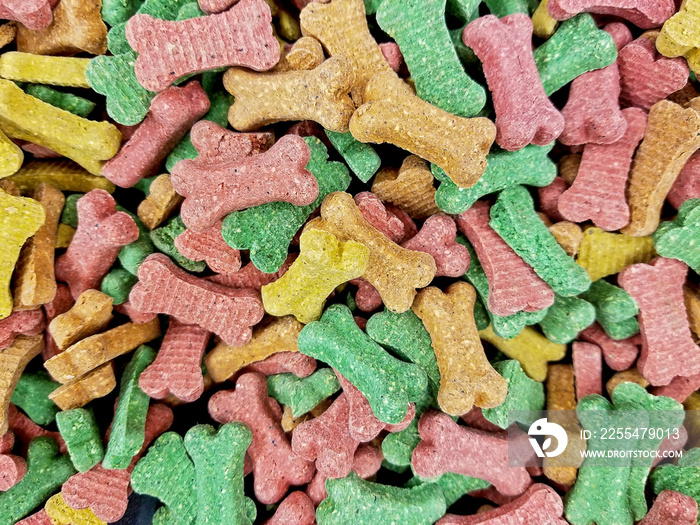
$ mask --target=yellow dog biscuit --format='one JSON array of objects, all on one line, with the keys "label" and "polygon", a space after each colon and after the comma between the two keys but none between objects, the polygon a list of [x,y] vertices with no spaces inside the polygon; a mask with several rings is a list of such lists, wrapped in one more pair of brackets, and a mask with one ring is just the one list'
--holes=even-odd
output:
[{"label": "yellow dog biscuit", "polygon": [[0,179],[11,175],[17,172],[22,166],[24,159],[24,154],[22,149],[14,143],[0,130]]},{"label": "yellow dog biscuit", "polygon": [[678,13],[665,22],[656,41],[656,47],[662,55],[669,57],[685,56],[691,68],[696,73],[700,73],[700,0],[684,0]]},{"label": "yellow dog biscuit", "polygon": [[45,56],[18,52],[8,52],[0,55],[0,77],[15,81],[84,88],[90,88],[85,75],[85,71],[91,59],[81,58]]},{"label": "yellow dog biscuit", "polygon": [[628,235],[611,233],[595,227],[585,229],[578,251],[577,263],[585,269],[593,282],[603,277],[618,273],[627,266],[638,263],[647,263],[654,257],[655,253],[652,237],[632,237]]},{"label": "yellow dog biscuit", "polygon": [[72,161],[63,159],[59,160],[37,160],[27,162],[18,172],[7,179],[15,183],[22,193],[28,193],[34,191],[41,183],[45,183],[62,191],[87,193],[93,189],[102,189],[112,194],[115,190],[115,185],[107,179],[101,176],[92,175]]},{"label": "yellow dog biscuit", "polygon": [[44,509],[54,525],[106,525],[106,523],[98,518],[90,508],[86,508],[81,510],[76,510],[68,506],[63,499],[61,492],[53,496],[46,501]]}]

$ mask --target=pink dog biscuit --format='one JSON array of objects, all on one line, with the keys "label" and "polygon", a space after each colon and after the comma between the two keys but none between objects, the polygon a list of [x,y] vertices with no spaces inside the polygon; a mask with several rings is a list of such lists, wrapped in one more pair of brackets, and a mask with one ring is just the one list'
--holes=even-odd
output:
[{"label": "pink dog biscuit", "polygon": [[[264,312],[259,293],[248,289],[232,289],[191,275],[178,267],[164,254],[151,254],[140,266],[138,272],[139,281],[131,290],[129,300],[132,306],[142,313],[165,313],[173,316],[183,323],[197,325],[216,334],[230,346],[240,346],[249,341],[252,334],[252,327],[262,319]],[[164,293],[167,289],[176,293]]]},{"label": "pink dog biscuit", "polygon": [[329,478],[342,478],[348,475],[352,469],[354,456],[359,444],[350,434],[348,425],[350,405],[346,394],[342,393],[323,414],[296,427],[292,437],[292,448],[295,453],[307,460],[314,461],[318,472]]},{"label": "pink dog biscuit", "polygon": [[[359,446],[354,455],[352,469],[360,478],[367,479],[375,475],[381,467],[383,459],[381,451],[376,447],[371,444],[366,443]],[[316,507],[317,505],[328,496],[327,492],[325,488],[325,480],[328,479],[323,473],[317,472],[313,479],[306,488],[306,493]]]},{"label": "pink dog biscuit", "polygon": [[21,457],[11,454],[14,443],[14,434],[10,431],[0,437],[0,491],[7,491],[22,479],[26,473],[27,469],[26,461]]},{"label": "pink dog biscuit", "polygon": [[149,407],[146,419],[145,436],[144,443],[140,451],[132,460],[129,466],[122,470],[105,469],[100,463],[87,472],[75,474],[63,484],[61,494],[65,502],[72,508],[78,510],[90,508],[97,517],[107,522],[113,522],[119,520],[126,511],[128,503],[129,485],[132,471],[136,464],[153,440],[169,429],[173,421],[173,414],[170,408],[161,404],[156,404]]},{"label": "pink dog biscuit", "polygon": [[695,525],[697,522],[698,504],[692,497],[673,491],[665,490],[658,495],[651,509],[639,525],[666,525],[670,524],[679,525]]},{"label": "pink dog biscuit", "polygon": [[392,213],[387,210],[384,205],[377,196],[370,192],[361,192],[354,196],[354,200],[364,219],[393,242],[399,243],[404,236],[404,225],[402,221]]},{"label": "pink dog biscuit", "polygon": [[175,247],[183,256],[196,261],[204,260],[213,271],[221,274],[225,274],[237,272],[241,266],[240,252],[226,244],[221,234],[222,221],[220,221],[211,228],[202,233],[189,229],[176,237],[174,241]]},{"label": "pink dog biscuit", "polygon": [[314,504],[304,492],[296,491],[288,495],[280,504],[275,513],[270,519],[265,521],[263,525],[315,525],[315,508]]},{"label": "pink dog biscuit", "polygon": [[607,335],[599,323],[595,323],[579,334],[580,339],[598,345],[602,350],[607,366],[616,371],[621,371],[629,369],[635,362],[639,354],[639,350],[634,338],[630,338],[618,341],[614,340]]},{"label": "pink dog biscuit", "polygon": [[268,402],[266,378],[260,374],[248,373],[238,377],[235,390],[221,391],[212,396],[208,404],[210,416],[220,424],[239,420],[249,426],[253,435],[252,443],[247,451],[253,462],[254,490],[257,499],[264,504],[270,504],[278,502],[282,499],[291,485],[307,484],[313,477],[314,469],[313,464],[303,459],[294,452],[280,424],[281,412],[275,413]]},{"label": "pink dog biscuit", "polygon": [[213,282],[232,288],[247,288],[254,289],[259,291],[262,287],[279,279],[288,269],[297,257],[296,253],[289,255],[278,272],[268,274],[261,271],[251,262],[247,264],[237,272],[225,274],[219,274],[206,278]]},{"label": "pink dog biscuit", "polygon": [[199,6],[203,11],[209,14],[219,13],[224,11],[230,8],[238,0],[198,0]]},{"label": "pink dog biscuit", "polygon": [[114,198],[104,190],[94,189],[82,197],[77,202],[78,226],[66,253],[57,258],[55,265],[57,279],[68,283],[72,296],[76,299],[86,290],[92,288],[99,289],[100,281],[109,270],[116,259],[121,247],[137,240],[139,233],[137,225],[127,213],[116,211]]},{"label": "pink dog biscuit", "polygon": [[117,155],[107,162],[103,168],[102,173],[105,177],[120,187],[131,187],[143,178],[156,174],[166,156],[188,131],[209,109],[210,105],[208,97],[197,81],[192,81],[182,88],[173,86],[158,94],[151,103],[147,117]]},{"label": "pink dog biscuit", "polygon": [[19,453],[24,456],[31,441],[37,437],[49,437],[55,440],[59,446],[59,450],[62,454],[67,452],[66,445],[59,432],[52,432],[45,429],[34,423],[29,417],[25,415],[16,408],[14,404],[10,403],[8,413],[9,427],[16,439],[22,445],[19,448]]},{"label": "pink dog biscuit", "polygon": [[673,185],[667,197],[668,202],[675,208],[678,209],[682,203],[691,198],[700,198],[700,152],[695,152],[686,163],[680,173]]},{"label": "pink dog biscuit", "polygon": [[548,5],[549,15],[558,20],[565,20],[583,12],[588,12],[603,15],[610,15],[619,17],[629,21],[643,29],[647,29],[660,26],[675,13],[676,7],[674,0],[549,0]]},{"label": "pink dog biscuit", "polygon": [[131,18],[126,27],[126,37],[132,48],[139,53],[135,68],[136,76],[142,86],[151,91],[162,91],[177,79],[186,75],[229,66],[243,66],[258,71],[268,70],[276,64],[280,57],[280,47],[274,36],[270,9],[264,0],[242,0],[224,13],[172,22],[154,18],[149,15],[139,14]]},{"label": "pink dog biscuit", "polygon": [[625,194],[632,158],[638,145],[643,138],[646,129],[647,117],[645,112],[638,108],[626,108],[621,111],[627,123],[627,128],[622,138],[613,144],[603,145],[591,143],[585,146],[577,177],[570,188],[559,197],[558,208],[564,218],[579,223],[592,220],[595,225],[606,231],[617,231],[629,223],[630,213]]},{"label": "pink dog biscuit", "polygon": [[0,0],[0,19],[15,20],[19,22],[28,29],[35,31],[47,28],[53,20],[52,7],[50,0]]},{"label": "pink dog biscuit", "polygon": [[684,57],[668,58],[658,53],[655,44],[656,39],[643,35],[627,45],[619,51],[618,58],[621,88],[620,101],[623,105],[639,107],[647,111],[656,103],[664,99],[672,93],[684,87],[688,80],[689,68]]},{"label": "pink dog biscuit", "polygon": [[564,128],[564,119],[545,94],[532,53],[532,22],[526,14],[516,13],[500,19],[493,15],[481,17],[467,25],[463,33],[463,43],[474,51],[481,61],[486,79],[493,98],[497,131],[496,141],[502,148],[515,152],[530,143],[543,146],[550,143],[560,135]]},{"label": "pink dog biscuit", "polygon": [[202,232],[212,227],[228,213],[270,202],[285,201],[298,206],[310,205],[318,196],[319,190],[315,177],[305,168],[310,158],[310,148],[302,138],[294,135],[285,135],[269,151],[256,155],[235,159],[225,157],[211,159],[207,158],[185,159],[176,165],[171,175],[173,188],[185,198],[181,211],[183,222],[190,228]]},{"label": "pink dog biscuit", "polygon": [[469,266],[470,258],[468,249],[455,241],[457,230],[454,220],[445,214],[437,214],[428,218],[419,232],[407,241],[401,244],[402,247],[411,250],[424,252],[430,254],[435,259],[437,270],[435,276],[460,277],[465,274]]},{"label": "pink dog biscuit", "polygon": [[618,283],[629,293],[639,306],[639,321],[642,338],[642,348],[637,367],[645,379],[653,386],[667,385],[676,376],[688,377],[700,373],[700,348],[693,341],[690,330],[683,295],[683,286],[689,268],[681,261],[658,257],[649,264],[636,264],[626,267],[618,276]]},{"label": "pink dog biscuit", "polygon": [[[619,99],[620,95],[620,74],[618,62],[616,61],[607,67],[582,74],[572,82],[567,103],[562,111],[565,121],[564,130],[558,140],[566,145],[574,145],[590,143],[607,144],[615,142],[621,138],[625,131],[627,124],[620,111]],[[630,42],[633,38],[629,29],[623,23],[610,23],[603,29],[613,36],[618,51]]]},{"label": "pink dog biscuit", "polygon": [[33,336],[39,334],[44,330],[45,324],[43,312],[40,308],[32,310],[27,310],[17,311],[4,319],[0,320],[0,350],[3,350],[10,346],[18,335]]},{"label": "pink dog biscuit", "polygon": [[156,358],[139,376],[139,386],[143,392],[153,398],[162,399],[172,394],[182,401],[193,402],[200,397],[204,389],[204,382],[201,370],[202,358],[210,336],[209,332],[196,325],[189,325],[183,324],[172,318]]},{"label": "pink dog biscuit", "polygon": [[540,210],[552,221],[558,222],[565,220],[558,208],[559,197],[569,188],[569,184],[561,177],[555,177],[551,184],[538,188],[538,194],[540,206]]},{"label": "pink dog biscuit", "polygon": [[317,364],[315,359],[299,352],[278,352],[261,361],[249,364],[245,368],[245,372],[257,372],[267,376],[285,373],[291,373],[302,378],[311,375],[316,369]]},{"label": "pink dog biscuit", "polygon": [[663,456],[663,452],[678,451],[684,449],[685,446],[688,440],[688,433],[685,426],[681,425],[678,430],[678,436],[676,439],[673,434],[672,434],[661,442],[657,449],[662,453],[654,459],[652,466],[655,466],[665,459]]},{"label": "pink dog biscuit", "polygon": [[397,73],[400,71],[401,67],[404,63],[403,56],[398,45],[394,42],[388,42],[379,44],[380,49],[385,59],[389,64],[392,70]]},{"label": "pink dog biscuit", "polygon": [[400,208],[387,202],[385,205],[386,211],[396,216],[404,225],[404,234],[402,238],[399,242],[404,242],[409,240],[418,234],[418,229],[414,221],[410,215]]},{"label": "pink dog biscuit", "polygon": [[353,385],[344,377],[336,371],[334,371],[342,387],[349,404],[349,408],[348,425],[350,436],[354,439],[360,442],[367,442],[373,440],[382,431],[386,429],[389,432],[398,432],[405,429],[411,422],[415,416],[415,406],[412,402],[409,406],[405,419],[400,423],[393,425],[387,424],[379,420],[373,413],[368,401],[362,392]]},{"label": "pink dog biscuit", "polygon": [[525,467],[510,467],[508,463],[508,440],[505,434],[492,434],[458,425],[445,413],[434,411],[427,411],[421,418],[418,424],[421,441],[413,452],[411,465],[415,473],[421,477],[432,478],[451,472],[479,478],[488,481],[504,496],[516,496],[522,494],[530,485],[532,481]]},{"label": "pink dog biscuit", "polygon": [[651,391],[652,395],[670,397],[681,403],[682,403],[694,392],[700,389],[700,374],[687,377],[675,377],[668,385],[652,388]]},{"label": "pink dog biscuit", "polygon": [[597,394],[602,395],[603,391],[602,370],[602,351],[600,347],[595,344],[575,341],[572,346],[572,357],[575,379],[576,396],[578,400],[589,394]]},{"label": "pink dog biscuit", "polygon": [[506,317],[522,310],[530,312],[541,310],[552,305],[554,301],[554,292],[505,242],[490,226],[489,205],[482,201],[477,201],[471,208],[457,217],[457,226],[468,237],[487,276],[489,285],[488,308],[493,314]]},{"label": "pink dog biscuit", "polygon": [[15,525],[54,525],[53,522],[44,509],[41,509],[40,511],[22,520],[18,521]]},{"label": "pink dog biscuit", "polygon": [[237,159],[266,151],[274,142],[274,134],[270,131],[265,131],[250,133],[240,133],[229,130],[211,121],[201,120],[192,127],[190,137],[193,145],[200,155],[209,158],[220,158],[229,157],[233,159]]},{"label": "pink dog biscuit", "polygon": [[364,312],[372,312],[378,309],[383,303],[381,296],[374,286],[373,286],[363,278],[358,278],[348,281],[352,284],[358,286],[358,289],[354,299],[359,309]]},{"label": "pink dog biscuit", "polygon": [[561,517],[564,510],[564,505],[560,496],[551,487],[541,484],[534,484],[521,496],[509,503],[504,504],[497,508],[469,516],[460,516],[448,514],[437,522],[438,525],[567,525],[567,521]]}]

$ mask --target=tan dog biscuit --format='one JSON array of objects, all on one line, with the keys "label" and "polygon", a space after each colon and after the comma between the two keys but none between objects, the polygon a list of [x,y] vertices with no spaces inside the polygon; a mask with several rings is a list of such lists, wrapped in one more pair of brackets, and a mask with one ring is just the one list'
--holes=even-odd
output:
[{"label": "tan dog biscuit", "polygon": [[112,307],[113,301],[111,297],[95,289],[88,289],[79,296],[74,306],[66,312],[55,317],[50,323],[48,329],[59,349],[64,350],[75,343],[104,329],[112,319]]},{"label": "tan dog biscuit", "polygon": [[0,435],[4,434],[9,429],[9,420],[8,413],[10,401],[15,388],[27,364],[40,353],[43,347],[44,341],[43,335],[39,334],[34,336],[18,336],[10,346],[0,352]]},{"label": "tan dog biscuit", "polygon": [[388,202],[397,206],[414,219],[422,219],[440,212],[435,202],[436,189],[433,184],[434,178],[426,162],[416,155],[411,155],[405,158],[399,170],[392,168],[385,168],[379,171],[374,179],[371,191],[384,202]]}]

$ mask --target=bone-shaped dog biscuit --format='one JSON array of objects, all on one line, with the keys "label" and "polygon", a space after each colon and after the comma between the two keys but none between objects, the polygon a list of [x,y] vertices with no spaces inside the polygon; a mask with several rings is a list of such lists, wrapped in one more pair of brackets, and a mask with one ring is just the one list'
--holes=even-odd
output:
[{"label": "bone-shaped dog biscuit", "polygon": [[455,184],[462,187],[469,187],[475,184],[486,169],[486,156],[495,138],[496,128],[492,122],[483,117],[467,119],[452,115],[419,99],[413,92],[393,71],[379,73],[368,82],[364,96],[365,104],[357,109],[350,120],[350,131],[359,142],[389,143],[415,154],[441,167]]},{"label": "bone-shaped dog biscuit", "polygon": [[78,341],[94,334],[105,328],[112,318],[112,298],[95,289],[88,289],[80,295],[75,305],[68,311],[55,317],[49,324],[49,332],[60,350],[64,350]]},{"label": "bone-shaped dog biscuit", "polygon": [[666,21],[675,11],[675,2],[671,0],[550,0],[548,4],[548,10],[551,16],[558,20],[566,20],[579,13],[586,12],[602,15],[612,15],[628,20],[640,28],[646,29],[657,27]]},{"label": "bone-shaped dog biscuit", "polygon": [[24,336],[20,336],[16,338],[12,345],[0,352],[0,393],[0,435],[5,433],[9,427],[8,414],[10,399],[19,380],[27,364],[42,351],[43,343],[43,335],[39,334],[31,337]]},{"label": "bone-shaped dog biscuit", "polygon": [[473,317],[473,309],[476,293],[472,286],[464,282],[459,282],[450,286],[445,293],[432,286],[419,292],[413,304],[413,311],[423,322],[431,337],[432,345],[436,355],[441,376],[440,389],[438,393],[438,403],[447,414],[458,415],[466,413],[475,405],[484,408],[496,407],[504,401],[507,393],[507,383],[489,364],[482,347]]},{"label": "bone-shaped dog biscuit", "polygon": [[426,162],[419,157],[412,155],[405,158],[399,169],[385,168],[379,171],[373,181],[371,191],[384,202],[394,204],[415,219],[422,219],[439,212],[438,208],[435,203],[435,197],[436,191],[433,185],[434,178]]},{"label": "bone-shaped dog biscuit", "polygon": [[278,280],[261,288],[264,309],[272,315],[279,316],[293,314],[300,323],[306,323],[320,319],[326,299],[335,288],[341,284],[362,275],[366,270],[370,255],[368,248],[352,240],[341,242],[334,236],[326,231],[309,229],[302,233],[300,240],[300,255],[285,274]]},{"label": "bone-shaped dog biscuit", "polygon": [[52,13],[52,8],[49,0],[3,0],[0,4],[0,18],[19,21],[23,25],[29,29],[36,31],[48,27],[51,23],[53,18]]},{"label": "bone-shaped dog biscuit", "polygon": [[353,240],[366,246],[370,252],[369,260],[366,271],[362,276],[379,291],[387,308],[396,312],[403,312],[410,308],[416,293],[415,289],[427,286],[432,280],[436,272],[435,260],[428,254],[404,249],[391,241],[365,220],[350,194],[343,192],[335,192],[326,197],[321,207],[321,218],[310,222],[307,228],[327,230],[342,242]]},{"label": "bone-shaped dog biscuit", "polygon": [[126,29],[126,36],[132,48],[139,53],[135,67],[136,77],[144,88],[154,91],[160,91],[166,88],[174,81],[188,74],[229,66],[243,66],[259,71],[270,69],[278,62],[280,55],[279,45],[273,35],[270,9],[264,0],[241,0],[231,9],[221,14],[192,18],[175,22],[157,19],[145,14],[136,15],[129,20]]},{"label": "bone-shaped dog biscuit", "polygon": [[682,4],[679,12],[664,23],[656,42],[656,47],[661,54],[668,57],[685,56],[690,66],[696,73],[700,71],[700,0],[685,0]]},{"label": "bone-shaped dog biscuit", "polygon": [[229,111],[229,121],[236,130],[248,131],[280,121],[311,120],[318,122],[326,129],[342,133],[348,131],[348,123],[355,107],[348,94],[352,85],[354,77],[350,62],[342,56],[330,58],[314,69],[299,71],[257,73],[241,68],[230,68],[224,76],[224,86],[236,99]]}]

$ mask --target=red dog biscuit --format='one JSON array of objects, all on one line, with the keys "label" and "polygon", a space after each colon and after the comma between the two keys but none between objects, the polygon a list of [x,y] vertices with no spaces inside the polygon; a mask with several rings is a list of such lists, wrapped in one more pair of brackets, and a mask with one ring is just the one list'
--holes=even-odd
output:
[{"label": "red dog biscuit", "polygon": [[558,222],[564,220],[564,218],[559,211],[558,206],[559,196],[569,188],[569,184],[562,178],[558,176],[554,178],[551,184],[538,188],[538,193],[540,209],[551,221]]},{"label": "red dog biscuit", "polygon": [[280,57],[280,47],[274,36],[270,9],[264,0],[242,0],[224,13],[188,19],[176,22],[162,20],[143,14],[132,16],[126,27],[126,37],[132,48],[139,53],[135,68],[136,77],[142,86],[151,91],[161,91],[178,79],[186,75],[229,66],[243,66],[258,71],[268,70],[276,64]]},{"label": "red dog biscuit", "polygon": [[314,504],[304,492],[296,491],[290,494],[282,501],[272,517],[265,521],[263,525],[315,525],[315,508]]},{"label": "red dog biscuit", "polygon": [[404,225],[402,221],[392,213],[388,211],[385,206],[377,196],[371,192],[361,192],[354,196],[354,200],[364,219],[391,240],[397,243],[403,239],[404,235]]},{"label": "red dog biscuit", "polygon": [[[359,446],[354,455],[352,469],[360,478],[367,479],[375,475],[381,467],[383,459],[381,451],[376,447],[371,444],[366,443]],[[313,503],[316,506],[328,496],[325,487],[325,480],[328,479],[323,473],[317,472],[313,479],[306,488],[306,493]]]},{"label": "red dog biscuit", "polygon": [[205,260],[210,269],[218,273],[225,274],[237,272],[241,266],[240,252],[236,249],[230,247],[224,240],[221,233],[222,221],[220,221],[211,228],[202,233],[189,229],[176,237],[174,241],[175,247],[183,256],[196,261]]},{"label": "red dog biscuit", "polygon": [[359,444],[350,434],[348,424],[350,405],[346,394],[342,393],[323,414],[296,427],[292,437],[292,448],[295,453],[307,460],[314,461],[317,471],[330,478],[342,478],[348,475],[352,469],[354,456]]},{"label": "red dog biscuit", "polygon": [[44,509],[41,509],[40,511],[22,520],[18,521],[15,525],[55,525]]},{"label": "red dog biscuit", "polygon": [[463,43],[474,51],[481,61],[486,79],[493,98],[497,130],[496,143],[508,151],[516,151],[531,143],[543,146],[551,142],[560,135],[564,127],[564,118],[549,100],[542,86],[532,52],[532,22],[526,14],[516,13],[500,19],[493,15],[478,18],[465,27],[463,34]]},{"label": "red dog biscuit", "polygon": [[336,371],[334,371],[342,387],[348,402],[349,407],[348,424],[349,433],[352,438],[360,442],[368,442],[375,438],[381,431],[386,430],[389,432],[398,432],[406,428],[411,422],[415,416],[415,405],[410,402],[405,419],[401,422],[395,425],[387,424],[379,420],[373,413],[368,401],[362,392],[349,382],[346,378]]},{"label": "red dog biscuit", "polygon": [[674,0],[550,0],[547,5],[549,14],[557,20],[565,20],[583,12],[616,16],[628,20],[640,28],[647,29],[660,26],[675,13],[676,9]]},{"label": "red dog biscuit", "polygon": [[686,163],[680,173],[673,185],[667,197],[668,202],[675,208],[678,209],[682,203],[691,198],[700,198],[700,152],[695,152]]},{"label": "red dog biscuit", "polygon": [[626,108],[622,112],[628,126],[621,139],[612,144],[605,145],[589,143],[585,146],[578,174],[571,187],[562,193],[558,201],[558,209],[565,219],[579,223],[590,220],[601,229],[608,231],[617,231],[629,223],[630,213],[626,198],[627,181],[634,153],[646,130],[647,117],[645,112],[638,108]]},{"label": "red dog biscuit", "polygon": [[144,443],[140,451],[132,460],[129,466],[124,470],[106,469],[100,463],[87,472],[75,474],[64,483],[61,493],[65,502],[72,508],[78,510],[90,508],[98,518],[107,522],[113,522],[119,520],[126,511],[128,503],[129,485],[132,471],[136,464],[153,440],[169,429],[173,421],[173,414],[170,408],[161,404],[156,404],[149,407],[146,419]]},{"label": "red dog biscuit", "polygon": [[404,62],[403,56],[398,45],[394,42],[387,42],[379,44],[380,49],[384,57],[389,64],[391,68],[394,72],[399,72]]},{"label": "red dog biscuit", "polygon": [[602,349],[603,355],[607,365],[612,369],[616,371],[621,371],[629,369],[635,362],[639,353],[639,349],[634,337],[618,341],[609,337],[599,323],[595,323],[579,334],[580,339],[597,345]]},{"label": "red dog biscuit", "polygon": [[561,525],[567,525],[567,521],[561,517],[564,510],[563,501],[553,488],[542,484],[534,484],[521,496],[511,502],[494,509],[468,516],[460,516],[448,514],[437,522],[437,525]]},{"label": "red dog biscuit", "polygon": [[222,12],[230,8],[238,0],[198,0],[199,6],[203,11],[209,14]]},{"label": "red dog biscuit", "polygon": [[267,376],[285,373],[291,373],[301,378],[311,375],[316,369],[317,364],[315,359],[299,352],[278,352],[263,360],[250,364],[245,367],[245,372],[257,372]]},{"label": "red dog biscuit", "polygon": [[241,421],[251,428],[253,439],[248,451],[253,463],[254,488],[257,499],[264,504],[277,503],[282,499],[291,485],[299,485],[307,483],[312,479],[314,471],[313,464],[303,459],[294,452],[280,424],[281,412],[273,410],[268,399],[266,378],[259,374],[247,373],[240,376],[236,383],[236,390],[220,391],[212,396],[208,404],[210,416],[216,421],[222,423]]},{"label": "red dog biscuit", "polygon": [[682,403],[694,392],[700,389],[700,374],[687,377],[676,377],[667,385],[659,387],[655,387],[650,390],[653,395],[670,397],[681,403]]},{"label": "red dog biscuit", "polygon": [[358,278],[348,281],[352,284],[358,286],[358,289],[354,299],[359,309],[364,312],[371,312],[379,308],[383,303],[381,296],[374,286],[373,286],[363,278]]},{"label": "red dog biscuit", "polygon": [[[566,145],[576,145],[589,143],[606,144],[615,142],[623,136],[627,124],[620,111],[619,99],[620,95],[620,73],[617,61],[607,67],[582,74],[572,82],[567,103],[562,111],[565,121],[564,130],[558,140]],[[623,23],[610,23],[603,29],[613,36],[618,51],[630,42],[633,38],[629,29]]]},{"label": "red dog biscuit", "polygon": [[385,205],[386,211],[396,216],[404,225],[404,234],[402,238],[399,242],[404,242],[409,240],[418,234],[418,229],[414,221],[409,214],[400,208],[387,202]]},{"label": "red dog biscuit", "polygon": [[428,253],[433,256],[437,267],[436,276],[460,277],[465,274],[469,266],[470,258],[468,249],[455,241],[457,230],[454,220],[445,214],[437,214],[428,218],[419,232],[409,240],[401,244],[402,248]]},{"label": "red dog biscuit", "polygon": [[[151,254],[140,266],[138,272],[139,281],[132,289],[129,296],[129,301],[136,310],[143,313],[165,313],[173,316],[183,323],[197,325],[216,334],[230,346],[240,346],[249,341],[252,335],[252,327],[262,319],[264,312],[259,293],[248,289],[232,289],[191,275],[178,267],[164,254]],[[167,290],[178,293],[163,293]]]},{"label": "red dog biscuit", "polygon": [[651,509],[639,525],[693,525],[697,524],[698,504],[692,497],[673,491],[665,490],[658,495]]},{"label": "red dog biscuit", "polygon": [[302,138],[294,135],[285,135],[269,151],[256,155],[235,159],[225,157],[186,159],[176,164],[171,175],[172,185],[176,192],[185,197],[181,211],[183,222],[190,228],[202,232],[212,227],[228,213],[270,202],[285,201],[301,207],[310,204],[318,197],[319,190],[316,178],[305,168],[310,158],[310,148]]},{"label": "red dog biscuit", "polygon": [[468,237],[487,276],[489,285],[488,309],[497,316],[508,316],[520,311],[537,311],[552,305],[554,301],[554,292],[505,242],[490,226],[489,206],[486,202],[478,201],[468,210],[457,217],[457,226]]},{"label": "red dog biscuit", "polygon": [[656,50],[655,39],[645,35],[638,38],[621,49],[618,55],[621,89],[620,100],[623,105],[639,107],[647,111],[656,103],[684,87],[688,80],[689,70],[687,62],[684,57],[670,58],[663,56]]},{"label": "red dog biscuit", "polygon": [[[19,22],[28,29],[35,31],[47,28],[53,21],[52,4],[49,0],[0,0],[0,19],[11,20],[15,20]],[[53,4],[58,3],[54,0]]]},{"label": "red dog biscuit", "polygon": [[206,278],[213,282],[232,288],[247,288],[254,289],[259,291],[262,287],[279,279],[288,269],[297,257],[297,254],[290,254],[278,272],[269,274],[262,272],[253,265],[252,261],[236,272],[227,274],[219,274]]},{"label": "red dog biscuit", "polygon": [[10,430],[0,437],[0,491],[7,491],[22,479],[26,473],[27,469],[26,461],[22,457],[10,454],[14,445],[14,435]]},{"label": "red dog biscuit", "polygon": [[102,173],[105,177],[120,187],[131,187],[143,178],[156,174],[166,156],[180,141],[191,127],[209,110],[210,105],[208,97],[197,81],[192,81],[184,87],[171,87],[156,96],[151,103],[147,117],[128,141],[115,156],[104,165]]},{"label": "red dog biscuit", "polygon": [[204,389],[204,382],[201,369],[202,358],[210,336],[209,332],[196,325],[183,324],[173,317],[170,322],[156,359],[139,375],[139,386],[143,392],[153,398],[162,399],[172,394],[179,399],[186,402],[193,402],[200,397]]},{"label": "red dog biscuit", "polygon": [[44,315],[42,309],[36,309],[32,310],[27,310],[15,311],[9,316],[0,321],[0,351],[10,346],[18,335],[33,336],[42,332],[45,326]]},{"label": "red dog biscuit", "polygon": [[8,413],[9,428],[15,436],[16,440],[20,443],[19,452],[22,455],[26,455],[28,447],[32,440],[38,437],[49,437],[55,440],[59,446],[59,451],[63,454],[67,452],[66,445],[59,432],[52,432],[45,429],[36,424],[28,417],[17,409],[14,404],[10,403]]},{"label": "red dog biscuit", "polygon": [[427,411],[421,418],[418,424],[421,441],[413,452],[411,465],[415,473],[422,477],[433,478],[448,472],[452,472],[487,480],[504,496],[516,496],[521,494],[531,485],[531,479],[525,467],[510,467],[508,463],[508,440],[506,434],[492,434],[458,425],[445,413],[434,411]]},{"label": "red dog biscuit", "polygon": [[116,259],[121,247],[137,240],[139,233],[138,227],[132,218],[125,212],[116,211],[114,198],[106,191],[99,189],[94,189],[80,198],[77,202],[78,226],[67,251],[55,261],[56,278],[68,283],[72,295],[75,300],[86,290],[92,288],[99,289],[99,284]]},{"label": "red dog biscuit", "polygon": [[700,349],[693,341],[690,330],[683,295],[683,286],[689,268],[679,260],[658,257],[649,264],[636,264],[626,267],[618,276],[618,282],[635,300],[639,307],[639,321],[642,338],[642,348],[637,367],[644,378],[653,386],[667,385],[676,376],[688,377],[700,373]]},{"label": "red dog biscuit", "polygon": [[274,134],[270,131],[265,132],[241,133],[229,130],[211,121],[201,120],[192,127],[190,137],[193,145],[199,154],[208,158],[229,157],[236,159],[266,151],[274,142]]},{"label": "red dog biscuit", "polygon": [[597,394],[602,395],[603,391],[602,370],[602,351],[600,347],[595,344],[575,341],[572,346],[572,358],[575,377],[576,398],[579,400],[585,396],[591,394]]}]

